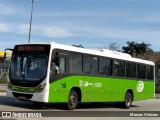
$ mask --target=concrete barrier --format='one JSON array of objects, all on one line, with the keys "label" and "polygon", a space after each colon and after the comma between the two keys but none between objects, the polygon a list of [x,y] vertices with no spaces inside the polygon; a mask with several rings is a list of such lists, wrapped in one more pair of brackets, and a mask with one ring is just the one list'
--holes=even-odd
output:
[{"label": "concrete barrier", "polygon": [[6,92],[7,86],[7,84],[0,84],[0,92]]}]

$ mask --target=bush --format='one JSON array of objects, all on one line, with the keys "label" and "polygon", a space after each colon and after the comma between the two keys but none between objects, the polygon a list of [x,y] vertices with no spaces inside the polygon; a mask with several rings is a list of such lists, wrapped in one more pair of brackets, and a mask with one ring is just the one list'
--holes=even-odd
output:
[{"label": "bush", "polygon": [[6,84],[7,82],[7,80],[5,79],[0,79],[0,84]]},{"label": "bush", "polygon": [[156,94],[160,94],[160,86],[155,86],[155,92]]}]

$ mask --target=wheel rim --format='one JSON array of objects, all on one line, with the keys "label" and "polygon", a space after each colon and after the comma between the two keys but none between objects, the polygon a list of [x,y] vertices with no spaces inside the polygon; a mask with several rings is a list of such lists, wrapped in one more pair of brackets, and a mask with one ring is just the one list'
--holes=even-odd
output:
[{"label": "wheel rim", "polygon": [[73,93],[70,97],[69,101],[70,105],[72,108],[76,106],[76,102],[77,100],[75,95]]},{"label": "wheel rim", "polygon": [[126,99],[126,106],[130,106],[132,102],[132,96],[129,94],[127,94]]}]

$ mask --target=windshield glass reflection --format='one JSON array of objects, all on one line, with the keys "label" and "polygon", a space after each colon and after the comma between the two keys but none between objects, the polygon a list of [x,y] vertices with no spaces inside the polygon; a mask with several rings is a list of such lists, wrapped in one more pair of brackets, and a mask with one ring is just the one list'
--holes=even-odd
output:
[{"label": "windshield glass reflection", "polygon": [[42,79],[46,76],[47,70],[48,60],[48,56],[44,54],[45,55],[41,54],[38,54],[40,55],[34,54],[29,53],[27,54],[17,54],[13,55],[13,59],[11,65],[11,78],[15,80],[21,80],[23,79],[31,81],[37,81]]}]

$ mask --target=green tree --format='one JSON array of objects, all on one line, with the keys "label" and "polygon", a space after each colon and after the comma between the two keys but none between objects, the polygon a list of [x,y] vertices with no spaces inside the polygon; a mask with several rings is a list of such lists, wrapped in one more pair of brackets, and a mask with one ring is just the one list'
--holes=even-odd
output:
[{"label": "green tree", "polygon": [[136,51],[138,51],[140,55],[144,56],[146,59],[148,56],[148,54],[153,52],[153,50],[148,46],[151,46],[151,44],[147,44],[143,42],[140,44],[138,44],[138,50]]},{"label": "green tree", "polygon": [[145,57],[145,60],[148,56],[150,56],[148,55],[154,51],[148,46],[152,46],[149,44],[147,44],[143,42],[139,44],[140,43],[135,43],[134,41],[130,42],[128,40],[127,45],[128,46],[124,46],[123,45],[122,50],[124,53],[128,53],[129,54],[133,57],[135,53],[135,55],[136,57],[141,56],[141,57]]},{"label": "green tree", "polygon": [[127,53],[131,55],[133,58],[134,53],[136,53],[136,44],[133,40],[132,42],[128,41],[127,42],[127,46],[123,46],[122,48],[122,52]]}]

